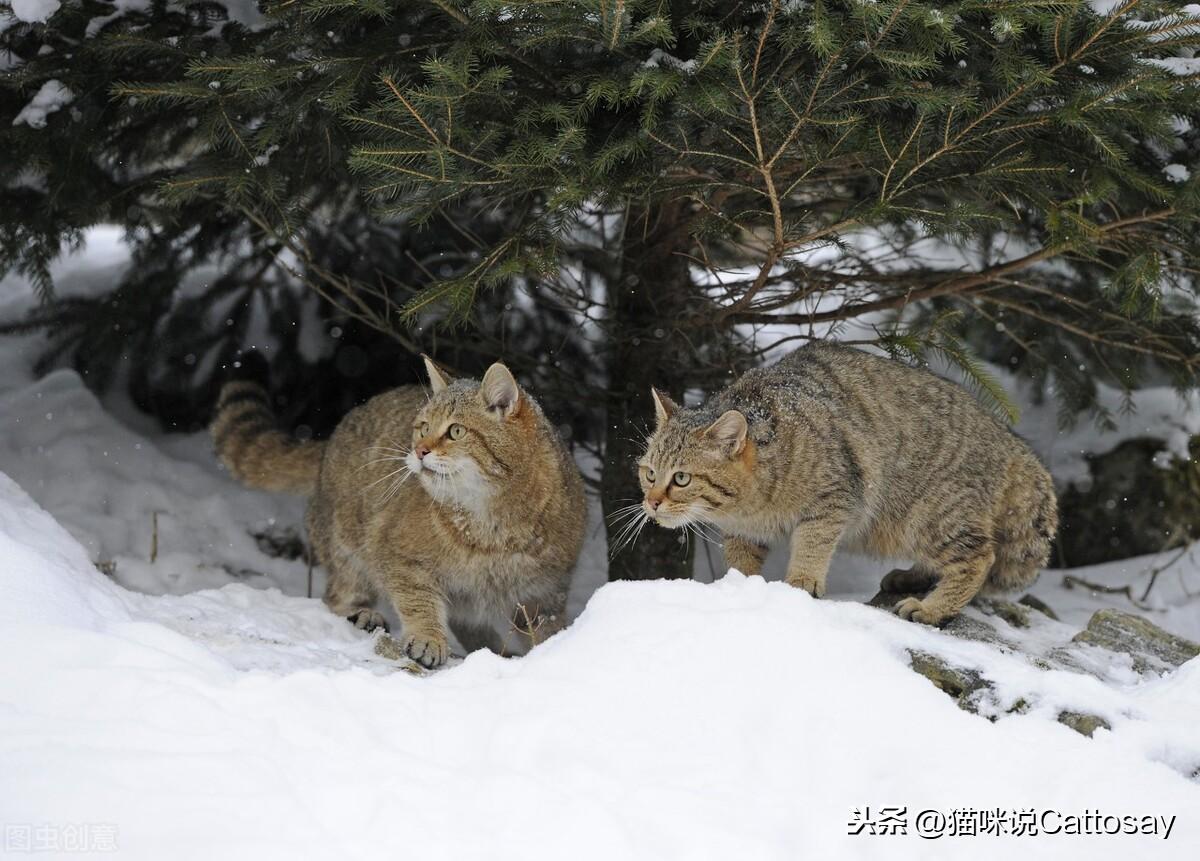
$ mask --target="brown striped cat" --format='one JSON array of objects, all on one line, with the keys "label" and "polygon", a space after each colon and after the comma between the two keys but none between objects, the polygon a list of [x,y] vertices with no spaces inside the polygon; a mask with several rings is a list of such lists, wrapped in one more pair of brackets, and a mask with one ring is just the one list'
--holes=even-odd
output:
[{"label": "brown striped cat", "polygon": [[928,372],[844,346],[817,343],[795,351],[772,367],[751,370],[700,407],[684,409],[654,390],[657,424],[638,467],[644,492],[643,515],[670,528],[710,525],[722,530],[727,563],[749,575],[760,574],[769,541],[791,536],[786,581],[819,597],[824,594],[830,558],[839,545],[880,556],[912,559],[914,568],[889,574],[881,585],[888,593],[929,592],[923,598],[905,597],[894,608],[903,617],[935,625],[958,613],[980,590],[1013,590],[1031,585],[1046,562],[1058,522],[1052,478],[1026,444],[982,408],[967,391]]},{"label": "brown striped cat", "polygon": [[[327,442],[300,442],[279,432],[262,382],[238,379],[223,386],[211,430],[218,455],[234,476],[251,487],[309,495],[307,526],[312,549],[329,574],[324,603],[362,629],[386,628],[384,617],[373,607],[379,593],[388,596],[403,624],[401,647],[410,658],[431,669],[447,659],[449,630],[466,650],[504,648],[501,632],[515,623],[532,639],[542,640],[564,625],[567,589],[584,536],[585,504],[581,476],[550,422],[505,366],[494,363],[480,381],[448,378],[426,357],[431,391],[412,384],[388,391],[345,415]],[[263,358],[249,358],[252,374],[265,375]]]}]

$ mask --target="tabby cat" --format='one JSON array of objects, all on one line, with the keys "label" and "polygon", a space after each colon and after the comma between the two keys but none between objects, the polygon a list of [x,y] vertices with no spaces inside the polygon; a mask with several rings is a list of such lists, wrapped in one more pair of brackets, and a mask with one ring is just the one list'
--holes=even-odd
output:
[{"label": "tabby cat", "polygon": [[913,559],[913,569],[889,573],[880,586],[890,593],[929,593],[897,601],[895,611],[906,618],[935,625],[958,613],[981,590],[1006,591],[1030,586],[1046,562],[1058,522],[1052,478],[1024,442],[986,412],[967,391],[929,372],[841,345],[816,343],[791,353],[774,366],[751,370],[698,408],[682,408],[654,390],[657,424],[639,464],[644,516],[670,528],[709,524],[722,530],[727,563],[749,575],[760,574],[769,541],[791,534],[786,581],[818,597],[824,594],[830,558],[839,545],[880,556]]},{"label": "tabby cat", "polygon": [[[412,384],[383,393],[345,415],[327,442],[294,440],[278,430],[262,380],[233,380],[223,387],[211,430],[218,456],[235,477],[251,487],[309,495],[307,529],[316,558],[329,569],[325,604],[367,631],[387,624],[374,605],[379,592],[389,597],[403,624],[402,648],[412,659],[429,668],[441,665],[448,656],[448,628],[466,650],[504,648],[501,631],[513,624],[538,641],[563,626],[569,578],[583,541],[585,508],[581,476],[549,420],[503,364],[492,364],[481,381],[447,378],[426,358],[431,392]],[[265,376],[265,361],[252,355],[245,361],[253,376]]]}]

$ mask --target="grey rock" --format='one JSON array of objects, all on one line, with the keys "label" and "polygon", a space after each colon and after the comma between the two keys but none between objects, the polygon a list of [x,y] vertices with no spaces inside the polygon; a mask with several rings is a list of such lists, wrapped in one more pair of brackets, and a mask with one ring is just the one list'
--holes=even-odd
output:
[{"label": "grey rock", "polygon": [[984,598],[975,600],[984,612],[1002,619],[1014,628],[1030,628],[1030,610],[1016,603],[1002,599]]},{"label": "grey rock", "polygon": [[1097,728],[1111,729],[1109,722],[1101,717],[1094,715],[1072,711],[1063,711],[1058,716],[1056,720],[1090,739]]},{"label": "grey rock", "polygon": [[909,650],[910,666],[914,671],[930,680],[934,685],[952,697],[962,709],[977,714],[980,692],[992,690],[992,685],[975,670],[951,665],[940,657],[925,652]]},{"label": "grey rock", "polygon": [[1010,648],[1016,648],[1014,644],[1002,636],[995,626],[989,622],[966,613],[962,613],[944,622],[940,627],[942,631],[962,639],[994,644]]},{"label": "grey rock", "polygon": [[1103,609],[1094,614],[1083,631],[1073,637],[1073,642],[1093,645],[1111,651],[1130,655],[1135,670],[1141,673],[1173,669],[1200,654],[1200,645],[1166,631],[1141,616],[1113,609]]},{"label": "grey rock", "polygon": [[[963,639],[1000,645],[1010,649],[1016,648],[1015,644],[1002,636],[993,625],[986,621],[965,613],[961,613],[938,626],[944,632]],[[923,593],[898,593],[879,591],[866,604],[892,612],[896,603],[907,597],[923,598]]]},{"label": "grey rock", "polygon": [[866,603],[871,606],[887,610],[892,610],[897,603],[907,597],[913,597],[918,599],[923,598],[925,593],[917,592],[893,592],[880,590],[870,599]]}]

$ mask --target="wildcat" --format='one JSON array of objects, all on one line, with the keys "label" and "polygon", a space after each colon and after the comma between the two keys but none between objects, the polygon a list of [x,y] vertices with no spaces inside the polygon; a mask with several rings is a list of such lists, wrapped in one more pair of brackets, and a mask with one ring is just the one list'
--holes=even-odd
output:
[{"label": "wildcat", "polygon": [[1028,587],[1046,563],[1058,524],[1052,478],[1026,444],[985,411],[967,391],[928,372],[845,346],[818,342],[791,353],[773,366],[751,370],[699,407],[685,409],[653,390],[657,424],[638,465],[645,516],[669,528],[708,524],[722,529],[727,564],[751,575],[760,573],[770,540],[791,533],[786,581],[818,597],[825,593],[828,565],[838,544],[877,555],[913,559],[914,568],[887,575],[880,587],[891,593],[931,591],[924,598],[906,597],[894,606],[899,616],[935,625],[958,613],[980,590],[1003,591]]},{"label": "wildcat", "polygon": [[389,598],[403,622],[403,651],[428,669],[442,665],[448,654],[448,627],[466,650],[504,648],[498,625],[514,624],[541,641],[563,625],[569,580],[584,537],[585,504],[581,476],[549,420],[503,364],[492,364],[481,381],[447,378],[425,357],[431,392],[418,385],[402,386],[377,396],[344,416],[327,442],[296,440],[278,431],[264,384],[265,359],[249,356],[243,378],[223,385],[211,431],[219,458],[235,477],[251,487],[309,495],[307,530],[315,556],[329,571],[324,603],[365,631],[387,626],[373,606],[380,592]]}]

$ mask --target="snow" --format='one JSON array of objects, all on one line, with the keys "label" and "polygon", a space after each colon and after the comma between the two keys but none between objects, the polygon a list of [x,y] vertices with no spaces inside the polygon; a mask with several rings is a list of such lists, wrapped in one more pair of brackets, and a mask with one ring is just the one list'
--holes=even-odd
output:
[{"label": "snow", "polygon": [[18,20],[28,23],[42,23],[48,20],[61,6],[60,0],[10,0],[12,12]]},{"label": "snow", "polygon": [[[596,512],[570,601],[571,627],[522,659],[475,653],[436,674],[416,675],[374,654],[374,641],[308,597],[306,565],[266,555],[249,532],[300,528],[301,501],[242,489],[216,467],[204,435],[165,436],[115,396],[99,401],[70,369],[32,379],[33,338],[0,339],[0,772],[0,841],[26,827],[81,828],[95,849],[110,839],[127,859],[320,859],[401,852],[431,858],[894,858],[1087,856],[1193,858],[1199,849],[1200,658],[1160,677],[1140,677],[1122,660],[1096,666],[1097,676],[1035,668],[1021,654],[1044,654],[1103,606],[1132,609],[1123,597],[1063,586],[1063,572],[1046,571],[1035,591],[1064,618],[1009,634],[1013,648],[966,641],[863,605],[887,564],[840,556],[830,577],[831,599],[816,601],[770,577],[718,576],[716,581],[603,584],[603,534]],[[854,811],[893,805],[944,811],[966,807],[1174,817],[1169,836],[919,838],[847,834]],[[1150,619],[1184,636],[1200,637],[1200,559],[1189,552],[1163,571],[1150,597]],[[54,264],[64,294],[89,295],[127,264],[118,230],[89,231],[84,252]],[[923,651],[984,673],[996,697],[973,716],[908,667],[910,651]],[[1135,595],[1172,554],[1070,572],[1098,585],[1136,584]],[[1063,708],[1103,716],[1113,727],[1086,739],[1054,720]],[[26,283],[0,280],[0,319],[10,319],[34,301]],[[1152,412],[1139,420],[1158,428],[1165,419]],[[724,576],[718,550],[708,566]]]},{"label": "snow", "polygon": [[17,115],[12,122],[13,126],[25,124],[34,129],[46,128],[47,116],[75,100],[73,92],[58,80],[52,79],[45,82],[33,98]]},{"label": "snow", "polygon": [[[84,629],[96,628],[104,617],[121,618],[124,614],[124,603],[118,589],[95,577],[87,554],[52,517],[37,506],[8,476],[0,474],[0,559],[5,560],[0,572],[0,624],[7,626],[27,623],[31,619],[47,618]],[[31,571],[42,576],[29,577]]]},{"label": "snow", "polygon": [[1188,76],[1200,74],[1200,58],[1174,57],[1167,58],[1153,58],[1143,62],[1154,65],[1181,76]]},{"label": "snow", "polygon": [[686,74],[693,74],[697,67],[696,59],[682,60],[656,47],[642,64],[643,68],[655,68],[664,67],[678,70]]},{"label": "snow", "polygon": [[[1112,689],[1089,677],[1037,671],[1020,661],[860,605],[814,600],[796,589],[733,573],[715,584],[664,581],[605,585],[572,627],[521,660],[476,653],[447,671],[423,678],[366,659],[367,638],[308,601],[239,586],[174,599],[124,594],[91,566],[83,550],[11,482],[0,482],[0,529],[6,561],[0,606],[10,607],[0,635],[0,791],[6,822],[101,823],[114,825],[122,858],[340,858],[391,847],[434,858],[560,856],[579,858],[787,858],[880,852],[896,858],[944,857],[954,850],[910,836],[872,843],[845,833],[854,808],[902,803],[917,809],[1026,808],[1178,817],[1174,839],[1153,848],[1164,857],[1187,858],[1199,845],[1188,815],[1200,801],[1200,789],[1175,770],[1200,761],[1193,720],[1200,703],[1200,660],[1156,681]],[[993,722],[962,712],[940,691],[907,669],[904,648],[955,652],[960,659],[986,661],[1000,681],[1022,691],[1033,676],[1060,702],[1085,703],[1113,717],[1114,729],[1088,741],[1038,711]],[[1117,836],[1089,842],[1095,857],[1122,857],[1154,838]],[[1031,857],[1059,857],[1070,840],[1050,837],[1021,845]],[[971,850],[983,858],[1011,854],[1011,842],[972,841]]]},{"label": "snow", "polygon": [[151,8],[151,0],[104,0],[113,7],[113,11],[107,15],[93,17],[88,23],[85,33],[88,38],[94,37],[108,24],[123,17],[129,12],[145,12]]},{"label": "snow", "polygon": [[[1014,429],[1030,443],[1049,468],[1059,486],[1090,479],[1085,454],[1112,450],[1122,441],[1140,437],[1151,437],[1163,440],[1165,451],[1182,459],[1189,458],[1188,443],[1190,436],[1200,433],[1200,413],[1194,400],[1182,399],[1177,391],[1167,386],[1153,386],[1133,392],[1130,400],[1133,410],[1125,408],[1125,395],[1115,388],[1099,383],[1097,387],[1097,400],[1109,413],[1113,428],[1103,429],[1084,415],[1069,429],[1060,428],[1054,404],[1038,406],[1022,402],[1022,416]],[[1002,369],[996,368],[997,376],[1008,384],[1012,376]]]},{"label": "snow", "polygon": [[1163,167],[1163,172],[1168,179],[1173,182],[1186,182],[1190,177],[1190,170],[1184,165],[1176,163],[1172,163]]},{"label": "snow", "polygon": [[259,8],[258,0],[218,0],[226,10],[229,20],[238,22],[248,29],[254,31],[262,29],[268,25],[269,21]]}]

